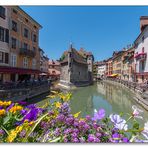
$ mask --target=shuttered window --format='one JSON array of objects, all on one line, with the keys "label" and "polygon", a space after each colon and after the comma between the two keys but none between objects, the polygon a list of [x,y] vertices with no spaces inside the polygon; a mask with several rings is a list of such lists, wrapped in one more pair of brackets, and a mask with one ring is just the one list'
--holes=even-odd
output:
[{"label": "shuttered window", "polygon": [[4,19],[5,19],[5,8],[1,6],[0,7],[0,17]]},{"label": "shuttered window", "polygon": [[4,31],[6,32],[5,37],[5,42],[9,43],[9,30],[7,29]]},{"label": "shuttered window", "polygon": [[0,27],[0,41],[4,42],[4,28]]},{"label": "shuttered window", "polygon": [[7,53],[5,53],[5,63],[8,64],[9,60],[9,54]]}]

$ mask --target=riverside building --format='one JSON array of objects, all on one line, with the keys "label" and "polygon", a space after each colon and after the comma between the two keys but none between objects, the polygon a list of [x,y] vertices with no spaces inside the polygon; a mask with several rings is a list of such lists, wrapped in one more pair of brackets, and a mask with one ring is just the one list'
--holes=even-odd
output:
[{"label": "riverside building", "polygon": [[134,57],[135,67],[135,73],[136,81],[140,83],[146,81],[144,80],[148,79],[148,60],[147,56],[148,52],[148,16],[141,16],[140,19],[140,29],[141,31],[139,35],[136,39],[134,43],[135,45],[135,53]]},{"label": "riverside building", "polygon": [[93,55],[91,53],[87,54],[87,52],[82,51],[82,49],[79,51],[72,47],[72,45],[71,45],[69,50],[65,52],[64,53],[62,57],[61,58],[61,62],[60,60],[61,66],[61,72],[60,79],[61,83],[65,83],[65,85],[69,84],[73,84],[77,86],[86,85],[87,85],[91,84],[93,80],[92,76],[93,70],[92,65],[93,67]]},{"label": "riverside building", "polygon": [[[39,30],[43,27],[19,7],[17,6],[12,6],[2,7],[1,5],[0,9],[2,9],[0,12],[2,17],[0,21],[3,23],[3,28],[5,25],[5,29],[7,29],[4,34],[4,37],[2,37],[2,41],[4,38],[8,40],[5,44],[7,43],[7,48],[4,49],[6,49],[5,60],[4,60],[4,56],[0,56],[1,57],[3,57],[3,61],[7,62],[5,63],[7,64],[0,65],[0,70],[3,75],[3,82],[8,81],[16,81],[21,80],[30,79],[30,77],[34,77],[37,78],[40,72],[40,62],[39,41]],[[1,36],[3,35],[3,31],[1,31]],[[2,49],[2,42],[0,46]]]}]

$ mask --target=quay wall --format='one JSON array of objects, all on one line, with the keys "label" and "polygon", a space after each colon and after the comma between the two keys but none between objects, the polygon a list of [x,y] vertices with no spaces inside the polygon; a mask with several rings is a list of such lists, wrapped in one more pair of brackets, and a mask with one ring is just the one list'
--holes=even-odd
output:
[{"label": "quay wall", "polygon": [[132,98],[134,99],[134,100],[146,110],[148,111],[148,94],[144,92],[142,92],[142,90],[133,85],[129,85],[127,82],[123,83],[119,83],[119,82],[112,80],[110,80],[106,79],[108,80],[103,80],[103,82],[108,83],[115,85],[119,85],[124,87],[128,89],[130,91],[136,96]]},{"label": "quay wall", "polygon": [[42,85],[40,86],[39,86],[31,88],[14,89],[6,90],[0,90],[0,99],[3,101],[10,100],[14,102],[23,101],[25,100],[30,101],[28,100],[32,98],[48,92],[50,92],[50,88],[49,85]]}]

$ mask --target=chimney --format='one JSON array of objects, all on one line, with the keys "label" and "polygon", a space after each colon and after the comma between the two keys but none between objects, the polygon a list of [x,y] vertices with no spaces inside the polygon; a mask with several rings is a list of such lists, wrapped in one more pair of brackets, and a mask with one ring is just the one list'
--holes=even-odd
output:
[{"label": "chimney", "polygon": [[141,16],[140,19],[140,27],[141,33],[144,29],[148,24],[148,16]]}]

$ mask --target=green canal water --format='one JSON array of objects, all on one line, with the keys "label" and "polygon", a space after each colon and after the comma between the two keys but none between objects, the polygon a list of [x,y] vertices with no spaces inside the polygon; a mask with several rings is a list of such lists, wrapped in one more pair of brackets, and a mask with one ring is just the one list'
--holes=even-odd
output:
[{"label": "green canal water", "polygon": [[[106,111],[106,115],[110,115],[112,113],[118,113],[116,114],[125,113],[131,113],[132,111],[132,105],[136,105],[136,106],[144,111],[143,114],[143,121],[138,120],[142,123],[142,124],[147,121],[148,121],[148,111],[145,110],[138,104],[136,102],[133,98],[135,95],[125,87],[119,85],[115,85],[102,82],[98,82],[93,85],[86,87],[81,87],[77,89],[72,92],[72,97],[70,103],[72,113],[76,113],[79,111],[81,111],[81,117],[85,117],[85,115],[93,115],[95,109],[99,110],[97,109],[104,108]],[[48,98],[37,103],[37,105],[41,106],[44,105]]]}]

